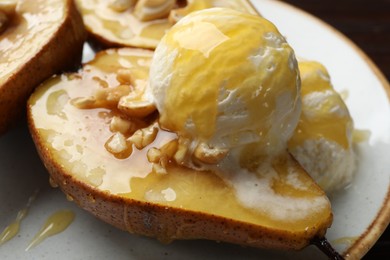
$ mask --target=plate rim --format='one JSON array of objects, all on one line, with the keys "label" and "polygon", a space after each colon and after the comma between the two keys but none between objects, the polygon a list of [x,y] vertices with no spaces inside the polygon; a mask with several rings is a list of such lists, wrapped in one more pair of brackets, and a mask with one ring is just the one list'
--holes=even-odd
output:
[{"label": "plate rim", "polygon": [[[356,241],[347,247],[343,254],[345,256],[349,258],[360,258],[370,250],[390,223],[390,183],[387,188],[387,192],[383,199],[379,208],[375,215],[374,219],[370,221],[369,225],[365,229],[365,231],[361,233]],[[288,3],[278,0],[262,0],[263,1],[275,5],[280,5],[284,8],[292,11],[311,20],[314,20],[324,28],[332,32],[333,35],[341,40],[351,47],[356,54],[367,64],[373,75],[380,83],[381,88],[383,88],[387,96],[387,103],[390,104],[390,85],[383,73],[365,52],[346,36],[335,28],[319,18],[300,8]],[[256,10],[260,11],[253,3],[261,0],[251,0],[250,2]]]},{"label": "plate rim", "polygon": [[[350,259],[359,259],[365,255],[374,245],[389,225],[390,223],[390,183],[389,183],[386,194],[384,197],[379,210],[376,214],[374,219],[370,223],[363,233],[361,233],[357,239],[342,253],[344,257],[348,257]],[[277,0],[265,0],[268,2],[272,2],[272,4],[280,5],[284,8],[289,9],[298,14],[306,17],[317,22],[321,26],[325,28],[345,43],[366,63],[373,74],[380,83],[386,94],[388,103],[390,104],[390,84],[383,73],[373,61],[358,45],[336,28],[312,14],[292,4]],[[251,0],[252,3],[257,0]]]}]

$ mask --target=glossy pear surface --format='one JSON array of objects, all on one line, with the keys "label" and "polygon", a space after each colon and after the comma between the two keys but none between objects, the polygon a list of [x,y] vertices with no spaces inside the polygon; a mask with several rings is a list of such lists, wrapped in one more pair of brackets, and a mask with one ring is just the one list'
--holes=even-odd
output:
[{"label": "glossy pear surface", "polygon": [[9,14],[3,31],[0,36],[0,133],[5,132],[21,113],[24,112],[27,99],[36,86],[55,73],[75,68],[80,64],[83,45],[86,35],[81,17],[72,0],[39,0],[35,1],[25,0],[18,0],[11,15]]},{"label": "glossy pear surface", "polygon": [[[118,108],[117,94],[123,90],[129,94],[142,90],[146,83],[150,63],[153,53],[145,50],[129,49],[112,49],[97,54],[96,58],[84,66],[81,72],[54,77],[42,84],[31,97],[28,104],[28,114],[30,130],[38,150],[54,182],[79,205],[106,222],[129,232],[157,238],[165,242],[177,239],[207,239],[257,247],[284,249],[300,249],[308,245],[314,237],[322,237],[332,222],[332,214],[330,204],[324,193],[293,159],[287,155],[273,162],[273,177],[259,174],[253,182],[246,182],[249,191],[254,189],[265,196],[238,197],[236,190],[224,179],[212,171],[196,171],[168,161],[165,174],[160,174],[153,169],[153,165],[148,159],[150,148],[160,148],[177,138],[176,134],[162,130],[157,126],[157,134],[151,143],[140,149],[128,141],[135,131],[153,125],[158,117],[157,111],[143,118],[131,117]],[[251,200],[253,207],[249,206],[246,200]],[[236,175],[235,180],[240,181],[240,176]],[[266,193],[258,187],[265,187]],[[125,75],[130,75],[127,82]]]}]

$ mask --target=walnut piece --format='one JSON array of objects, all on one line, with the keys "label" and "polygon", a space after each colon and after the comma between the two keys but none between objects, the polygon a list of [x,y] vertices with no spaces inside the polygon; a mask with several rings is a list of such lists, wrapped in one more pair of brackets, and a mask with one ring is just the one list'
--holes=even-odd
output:
[{"label": "walnut piece", "polygon": [[143,149],[154,141],[157,135],[158,131],[157,123],[155,123],[145,128],[139,129],[131,136],[127,139],[129,141],[134,144],[137,149]]},{"label": "walnut piece", "polygon": [[205,143],[200,143],[195,149],[194,153],[194,157],[200,161],[207,164],[215,164],[219,162],[224,158],[225,158],[228,153],[229,150],[227,149],[213,148],[209,146]]},{"label": "walnut piece", "polygon": [[118,116],[114,116],[111,120],[110,125],[110,130],[113,132],[120,132],[121,134],[125,134],[134,128],[135,128],[134,124],[130,121],[122,118]]},{"label": "walnut piece", "polygon": [[134,96],[130,93],[129,95],[123,97],[119,100],[118,107],[122,112],[131,117],[143,118],[144,117],[153,113],[156,109],[155,104],[145,99],[143,95],[141,95],[138,99],[133,97]]},{"label": "walnut piece", "polygon": [[137,1],[138,0],[111,0],[108,6],[109,6],[109,8],[117,12],[123,12],[130,8],[130,7],[134,6]]},{"label": "walnut piece", "polygon": [[149,21],[158,19],[167,18],[174,7],[176,3],[175,4],[175,0],[139,0],[136,5],[134,9],[134,14],[139,20],[144,21]]}]

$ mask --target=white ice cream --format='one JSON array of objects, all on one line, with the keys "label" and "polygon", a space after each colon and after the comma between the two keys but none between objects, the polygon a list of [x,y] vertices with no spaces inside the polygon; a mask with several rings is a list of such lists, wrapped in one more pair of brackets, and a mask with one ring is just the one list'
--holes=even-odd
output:
[{"label": "white ice cream", "polygon": [[344,102],[338,93],[333,89],[328,72],[322,65],[316,62],[299,62],[302,84],[302,112],[299,123],[295,132],[289,143],[289,150],[293,155],[305,169],[327,193],[346,187],[352,180],[355,167],[355,159],[352,142],[353,122],[348,110]]},{"label": "white ice cream", "polygon": [[286,143],[295,129],[300,113],[300,85],[296,59],[293,51],[274,25],[261,17],[242,13],[229,9],[215,8],[193,13],[180,20],[164,37],[157,48],[151,65],[150,76],[150,94],[160,114],[160,126],[175,132],[190,142],[189,148],[194,150],[201,146],[211,153],[251,144],[257,144],[252,148],[257,152],[265,154],[275,154],[286,149]]}]

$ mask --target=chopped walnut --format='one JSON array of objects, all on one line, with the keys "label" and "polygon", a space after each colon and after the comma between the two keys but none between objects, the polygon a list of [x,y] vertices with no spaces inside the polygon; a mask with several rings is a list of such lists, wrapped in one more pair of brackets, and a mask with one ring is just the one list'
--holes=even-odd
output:
[{"label": "chopped walnut", "polygon": [[71,104],[78,108],[83,109],[89,109],[101,107],[116,107],[118,103],[122,96],[126,96],[130,93],[131,89],[129,85],[120,85],[114,88],[101,88],[95,91],[94,95],[90,97],[81,97],[72,99]]},{"label": "chopped walnut", "polygon": [[113,132],[120,132],[121,134],[125,134],[130,131],[133,129],[131,128],[135,128],[134,124],[130,121],[122,118],[118,116],[114,116],[111,120],[110,125],[110,130]]},{"label": "chopped walnut", "polygon": [[173,158],[175,154],[178,150],[179,144],[177,139],[173,139],[175,140],[172,140],[167,143],[160,148],[161,153],[171,159]]},{"label": "chopped walnut", "polygon": [[147,86],[147,82],[146,80],[148,76],[144,70],[140,70],[134,69],[133,70],[127,69],[120,69],[117,74],[117,80],[122,84],[128,84],[133,87],[132,91],[125,95],[121,97],[118,103],[118,109],[127,115],[131,117],[135,117],[142,118],[154,112],[156,108],[153,102],[149,101],[144,94]]},{"label": "chopped walnut", "polygon": [[149,162],[154,163],[158,163],[162,155],[162,153],[159,148],[158,150],[157,148],[153,147],[154,148],[150,148],[147,153],[147,157]]},{"label": "chopped walnut", "polygon": [[153,147],[153,148],[149,149],[147,153],[147,157],[149,162],[153,163],[153,171],[158,174],[166,174],[167,172],[166,168],[170,160],[172,160],[174,155],[177,150],[178,146],[178,144],[177,140],[173,140],[167,143],[159,149]]},{"label": "chopped walnut", "polygon": [[152,148],[148,150],[147,157],[150,163],[151,162],[153,165],[153,171],[158,174],[167,174],[167,170],[166,169],[170,159],[168,155],[163,153],[160,149],[154,148]]},{"label": "chopped walnut", "polygon": [[175,4],[175,0],[139,0],[136,5],[134,11],[134,15],[139,19],[142,21],[149,21],[168,17],[171,11],[174,7],[176,3]]},{"label": "chopped walnut", "polygon": [[207,164],[215,164],[222,160],[224,158],[225,158],[228,153],[228,149],[211,148],[205,143],[200,143],[195,149],[194,153],[194,157],[200,161]]},{"label": "chopped walnut", "polygon": [[146,87],[146,83],[149,76],[147,70],[138,68],[133,68],[129,69],[119,69],[117,72],[117,77],[116,77],[120,84],[132,85],[133,86],[140,92],[144,92],[144,91]]},{"label": "chopped walnut", "polygon": [[164,145],[160,148],[159,149],[154,147],[149,149],[147,155],[148,161],[151,162],[155,163],[159,162],[162,157],[165,157],[169,160],[171,160],[175,154],[178,148],[178,144],[177,140],[172,140]]},{"label": "chopped walnut", "polygon": [[155,104],[145,99],[141,96],[138,100],[136,97],[135,99],[133,95],[129,95],[123,97],[119,100],[118,107],[122,112],[131,117],[135,117],[142,118],[151,114],[156,110]]},{"label": "chopped walnut", "polygon": [[189,149],[190,142],[188,139],[180,138],[179,139],[177,145],[177,149],[173,157],[177,164],[178,163],[179,165],[183,165],[187,157],[189,152],[188,147]]},{"label": "chopped walnut", "polygon": [[157,135],[158,131],[157,123],[156,123],[154,124],[153,124],[148,127],[137,130],[134,134],[127,139],[129,141],[134,144],[137,149],[142,149],[152,143],[155,139]]},{"label": "chopped walnut", "polygon": [[163,155],[160,159],[159,163],[161,166],[162,167],[165,169],[167,168],[169,162],[169,158],[167,156]]},{"label": "chopped walnut", "polygon": [[152,168],[153,172],[154,172],[159,175],[163,175],[167,174],[167,171],[165,167],[158,163],[153,163]]},{"label": "chopped walnut", "polygon": [[95,97],[97,101],[106,101],[110,103],[118,103],[121,97],[125,96],[129,94],[131,90],[130,86],[122,84],[114,88],[109,88],[99,89],[99,90],[95,92]]},{"label": "chopped walnut", "polygon": [[107,141],[105,144],[106,149],[117,158],[124,158],[129,157],[132,151],[131,145],[126,139],[124,135],[119,132],[117,132],[111,136]]},{"label": "chopped walnut", "polygon": [[108,7],[117,12],[123,12],[130,8],[130,7],[134,6],[137,0],[111,0]]},{"label": "chopped walnut", "polygon": [[119,69],[117,72],[117,77],[116,77],[120,84],[132,84],[133,80],[132,73],[131,75],[131,70],[127,69]]}]

